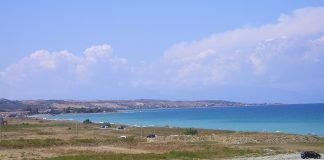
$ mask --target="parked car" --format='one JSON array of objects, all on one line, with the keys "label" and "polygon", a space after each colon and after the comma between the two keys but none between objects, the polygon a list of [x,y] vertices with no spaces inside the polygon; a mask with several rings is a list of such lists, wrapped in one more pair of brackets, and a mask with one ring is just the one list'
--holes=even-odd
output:
[{"label": "parked car", "polygon": [[119,126],[118,129],[120,130],[124,130],[126,128],[123,126]]},{"label": "parked car", "polygon": [[105,125],[104,125],[99,128],[104,129],[111,128],[109,126]]},{"label": "parked car", "polygon": [[315,159],[320,159],[321,157],[321,155],[313,151],[305,151],[301,152],[301,158],[304,159],[314,158]]},{"label": "parked car", "polygon": [[154,138],[158,135],[154,134],[150,134],[145,137],[149,138]]}]

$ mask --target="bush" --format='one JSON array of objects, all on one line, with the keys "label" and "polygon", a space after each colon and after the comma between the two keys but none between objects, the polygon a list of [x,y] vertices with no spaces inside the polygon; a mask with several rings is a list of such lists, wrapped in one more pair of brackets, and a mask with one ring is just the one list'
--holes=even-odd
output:
[{"label": "bush", "polygon": [[63,144],[63,141],[59,139],[25,139],[21,137],[22,138],[10,140],[2,140],[0,143],[0,148],[13,148],[18,149],[34,147],[45,147],[61,145]]},{"label": "bush", "polygon": [[199,132],[195,129],[189,128],[188,130],[187,128],[184,134],[187,135],[197,135],[198,133]]},{"label": "bush", "polygon": [[112,127],[111,123],[107,122],[105,123],[104,124],[104,125],[109,127],[110,129]]},{"label": "bush", "polygon": [[93,122],[89,119],[87,119],[82,122],[85,124],[89,124]]}]

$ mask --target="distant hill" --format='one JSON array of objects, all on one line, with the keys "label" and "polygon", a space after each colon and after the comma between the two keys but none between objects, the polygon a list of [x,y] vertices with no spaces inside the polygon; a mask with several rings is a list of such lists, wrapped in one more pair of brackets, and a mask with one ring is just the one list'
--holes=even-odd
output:
[{"label": "distant hill", "polygon": [[100,100],[86,101],[64,100],[24,100],[20,101],[16,100],[0,99],[0,111],[4,112],[13,111],[32,111],[38,114],[38,111],[44,112],[57,113],[70,113],[93,112],[97,112],[112,111],[120,109],[139,109],[162,108],[181,108],[204,107],[208,107],[231,106],[241,106],[258,105],[254,103],[232,102],[233,101],[216,100],[210,100],[188,101],[181,101],[159,100],[149,99],[127,100]]},{"label": "distant hill", "polygon": [[6,99],[0,99],[0,112],[4,112],[13,111],[21,110],[23,107],[23,105],[21,101],[16,101],[16,100],[14,101]]}]

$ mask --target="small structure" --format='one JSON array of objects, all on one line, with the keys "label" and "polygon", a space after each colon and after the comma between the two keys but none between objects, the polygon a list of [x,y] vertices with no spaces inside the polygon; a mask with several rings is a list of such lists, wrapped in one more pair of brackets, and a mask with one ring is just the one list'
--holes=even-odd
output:
[{"label": "small structure", "polygon": [[4,126],[8,124],[6,120],[4,120],[4,119],[1,115],[0,117],[0,126]]},{"label": "small structure", "polygon": [[105,125],[104,125],[99,128],[104,129],[111,128],[109,126]]},{"label": "small structure", "polygon": [[126,135],[122,135],[122,136],[119,137],[125,139],[128,137]]},{"label": "small structure", "polygon": [[158,136],[155,134],[150,134],[145,137],[149,138],[156,138]]}]

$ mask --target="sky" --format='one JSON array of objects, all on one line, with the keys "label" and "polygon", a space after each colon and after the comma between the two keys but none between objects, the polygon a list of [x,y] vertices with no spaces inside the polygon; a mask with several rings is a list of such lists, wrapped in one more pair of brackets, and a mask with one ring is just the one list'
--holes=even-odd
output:
[{"label": "sky", "polygon": [[20,0],[1,0],[0,5],[0,98],[17,99],[73,99],[78,100],[143,99],[196,100],[225,100],[246,102],[313,103],[324,102],[324,1],[316,0],[261,0],[218,0],[178,0],[170,1],[126,0],[88,0],[82,1],[70,0],[34,1]]}]

